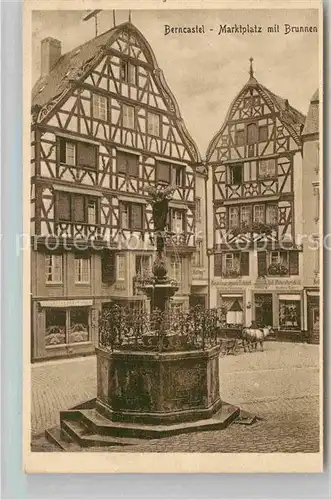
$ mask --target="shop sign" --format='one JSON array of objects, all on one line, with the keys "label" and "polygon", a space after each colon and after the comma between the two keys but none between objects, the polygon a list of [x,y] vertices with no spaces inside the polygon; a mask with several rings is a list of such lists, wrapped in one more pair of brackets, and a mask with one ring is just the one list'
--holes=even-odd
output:
[{"label": "shop sign", "polygon": [[91,299],[83,299],[79,300],[52,300],[40,301],[40,306],[43,307],[64,308],[69,307],[73,307],[92,306],[93,304],[93,300]]}]

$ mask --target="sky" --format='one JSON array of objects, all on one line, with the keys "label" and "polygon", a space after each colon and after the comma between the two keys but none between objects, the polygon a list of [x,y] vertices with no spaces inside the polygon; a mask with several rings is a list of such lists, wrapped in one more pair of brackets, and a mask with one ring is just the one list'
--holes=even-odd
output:
[{"label": "sky", "polygon": [[[159,66],[163,71],[167,82],[179,105],[183,118],[204,159],[209,142],[216,132],[221,128],[230,104],[249,78],[249,58],[253,57],[254,77],[276,94],[288,99],[290,104],[307,115],[310,99],[319,85],[318,33],[293,33],[284,35],[284,23],[297,26],[318,25],[318,10],[233,10],[225,9],[220,10],[195,10],[131,11],[131,21],[143,34],[151,46]],[[66,53],[95,36],[95,20],[81,21],[88,11],[34,11],[32,19],[32,75],[34,84],[40,74],[40,45],[42,39],[50,36],[62,41],[62,53]],[[236,24],[262,26],[262,34],[218,34],[220,24],[232,26]],[[205,26],[205,34],[165,34],[164,26],[196,26]],[[113,11],[103,11],[98,15],[99,34],[113,27]],[[116,11],[116,25],[128,20],[128,11]],[[267,26],[280,24],[280,33],[267,34]]]}]

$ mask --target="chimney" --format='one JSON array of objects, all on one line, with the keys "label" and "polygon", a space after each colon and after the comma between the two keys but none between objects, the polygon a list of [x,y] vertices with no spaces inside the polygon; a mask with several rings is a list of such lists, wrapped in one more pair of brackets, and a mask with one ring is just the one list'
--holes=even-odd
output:
[{"label": "chimney", "polygon": [[59,40],[49,37],[42,40],[41,45],[41,76],[43,77],[47,76],[61,57],[61,43]]}]

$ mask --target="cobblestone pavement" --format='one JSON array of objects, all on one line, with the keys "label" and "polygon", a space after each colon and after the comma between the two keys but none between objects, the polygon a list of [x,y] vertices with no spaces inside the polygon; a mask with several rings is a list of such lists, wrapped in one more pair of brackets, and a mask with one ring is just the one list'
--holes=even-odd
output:
[{"label": "cobblestone pavement", "polygon": [[[318,346],[299,344],[268,342],[264,352],[241,353],[237,356],[228,356],[220,359],[220,370],[221,392],[223,399],[259,416],[263,419],[252,426],[247,426],[234,424],[223,431],[209,431],[170,437],[159,440],[144,441],[137,447],[113,447],[106,451],[148,452],[317,452],[319,447],[319,400],[318,396],[319,370],[319,351]],[[50,427],[59,423],[59,411],[96,396],[96,363],[94,357],[81,359],[52,362],[32,366],[32,432],[39,435],[46,427]],[[51,451],[50,446],[39,440],[32,449],[36,450]],[[88,451],[101,451],[92,448]]]}]

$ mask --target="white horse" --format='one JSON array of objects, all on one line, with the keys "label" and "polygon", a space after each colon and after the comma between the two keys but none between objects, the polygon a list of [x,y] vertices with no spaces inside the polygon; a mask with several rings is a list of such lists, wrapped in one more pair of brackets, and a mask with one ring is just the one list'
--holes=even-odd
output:
[{"label": "white horse", "polygon": [[257,344],[260,343],[261,351],[263,351],[263,343],[266,337],[273,333],[273,330],[271,326],[267,326],[262,328],[243,328],[242,333],[243,344],[245,352],[247,352],[247,346],[250,353],[253,346],[256,351],[257,349]]}]

